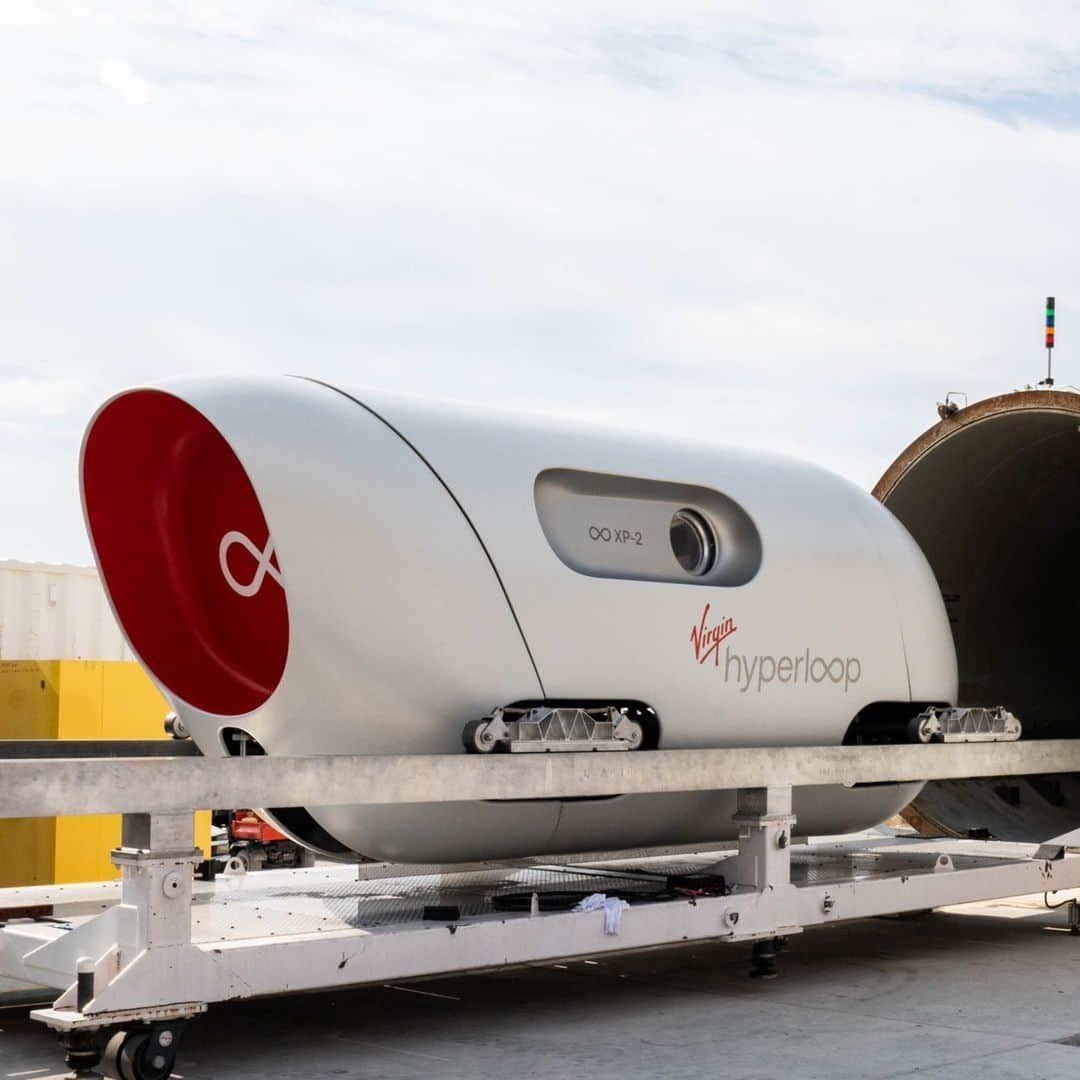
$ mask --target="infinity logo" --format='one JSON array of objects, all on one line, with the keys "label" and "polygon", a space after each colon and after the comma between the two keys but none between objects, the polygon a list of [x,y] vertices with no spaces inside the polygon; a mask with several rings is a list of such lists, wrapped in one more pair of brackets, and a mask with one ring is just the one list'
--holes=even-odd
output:
[{"label": "infinity logo", "polygon": [[[268,575],[284,589],[283,582],[279,570],[272,565],[271,560],[274,554],[274,545],[272,537],[268,537],[265,549],[260,551],[252,541],[242,532],[233,530],[224,534],[219,545],[219,561],[222,573],[228,585],[241,597],[250,597],[256,595],[261,588],[264,578]],[[229,569],[228,556],[230,549],[237,544],[244,548],[256,561],[256,568],[253,578],[246,586],[238,582]]]}]

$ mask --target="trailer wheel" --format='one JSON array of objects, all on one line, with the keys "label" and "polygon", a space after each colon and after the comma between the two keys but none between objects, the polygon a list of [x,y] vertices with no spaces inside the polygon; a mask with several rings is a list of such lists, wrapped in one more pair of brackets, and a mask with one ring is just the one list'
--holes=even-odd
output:
[{"label": "trailer wheel", "polygon": [[133,1032],[126,1030],[117,1031],[108,1042],[101,1063],[103,1074],[116,1080],[168,1080],[175,1065],[180,1026],[174,1025],[155,1025],[149,1030],[140,1030]]}]

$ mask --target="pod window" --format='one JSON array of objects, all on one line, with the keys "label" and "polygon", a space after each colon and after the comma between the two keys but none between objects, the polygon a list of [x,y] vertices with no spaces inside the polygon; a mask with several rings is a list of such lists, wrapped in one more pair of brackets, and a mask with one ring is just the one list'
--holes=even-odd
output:
[{"label": "pod window", "polygon": [[716,540],[711,528],[702,516],[693,510],[679,509],[672,517],[669,531],[669,535],[672,551],[678,564],[691,576],[700,576],[709,572],[713,564],[716,550]]},{"label": "pod window", "polygon": [[727,494],[701,486],[565,469],[549,469],[539,474],[533,487],[536,510],[543,533],[556,555],[575,572],[591,576],[734,587],[750,581],[759,570],[763,553],[760,534],[746,510]]}]

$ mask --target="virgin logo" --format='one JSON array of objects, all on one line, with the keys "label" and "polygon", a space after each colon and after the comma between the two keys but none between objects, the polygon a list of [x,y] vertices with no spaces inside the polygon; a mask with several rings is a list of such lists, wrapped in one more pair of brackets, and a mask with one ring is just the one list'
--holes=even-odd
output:
[{"label": "virgin logo", "polygon": [[[280,571],[273,565],[274,545],[272,537],[268,536],[265,548],[261,550],[242,532],[231,530],[223,535],[219,545],[219,564],[225,580],[232,590],[242,597],[252,597],[259,592],[266,577],[271,577],[279,586],[284,587]],[[246,585],[239,582],[230,570],[228,558],[230,549],[237,544],[250,554],[255,561],[255,567],[252,578]]]},{"label": "virgin logo", "polygon": [[690,635],[695,657],[699,664],[704,664],[712,657],[715,667],[720,665],[719,647],[722,642],[736,632],[738,628],[731,617],[725,617],[719,622],[710,626],[708,620],[711,605],[706,602],[698,625],[692,628]]}]

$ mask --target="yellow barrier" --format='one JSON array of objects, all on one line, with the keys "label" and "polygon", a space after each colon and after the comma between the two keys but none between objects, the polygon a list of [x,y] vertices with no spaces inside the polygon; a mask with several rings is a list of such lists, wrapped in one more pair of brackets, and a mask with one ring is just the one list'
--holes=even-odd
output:
[{"label": "yellow barrier", "polygon": [[[168,707],[141,667],[131,661],[0,661],[0,738],[73,739],[163,738],[162,721]],[[109,851],[120,842],[120,818],[116,815],[0,820],[0,887],[101,880],[118,876],[109,859]],[[196,816],[196,842],[208,853],[210,846],[210,812],[201,810]]]}]

